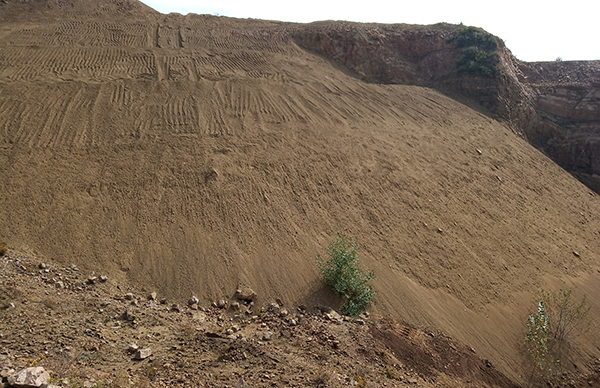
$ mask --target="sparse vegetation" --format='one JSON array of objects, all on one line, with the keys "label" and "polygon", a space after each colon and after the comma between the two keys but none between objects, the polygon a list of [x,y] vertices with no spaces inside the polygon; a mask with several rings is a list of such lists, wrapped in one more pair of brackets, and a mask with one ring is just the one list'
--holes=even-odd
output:
[{"label": "sparse vegetation", "polygon": [[469,26],[459,31],[457,34],[450,38],[451,41],[456,41],[459,48],[475,47],[486,52],[492,52],[497,50],[497,43],[493,35],[480,28]]},{"label": "sparse vegetation", "polygon": [[345,234],[339,233],[337,239],[331,243],[325,251],[325,254],[330,258],[326,261],[322,260],[320,256],[317,257],[317,263],[325,283],[332,287],[333,291],[347,299],[347,303],[342,308],[343,315],[358,316],[363,312],[373,303],[373,299],[376,293],[368,282],[376,277],[373,271],[363,272],[359,269],[359,261],[357,255],[357,244],[355,240],[349,241]]},{"label": "sparse vegetation", "polygon": [[470,74],[477,75],[489,78],[494,78],[500,74],[499,59],[497,52],[498,45],[495,37],[482,29],[474,27],[466,27],[456,34],[449,38],[449,41],[456,41],[457,47],[464,49],[463,54],[457,62],[457,66],[459,71]]},{"label": "sparse vegetation", "polygon": [[538,310],[536,314],[530,314],[527,321],[528,332],[526,336],[527,347],[535,368],[540,370],[544,370],[546,357],[548,353],[548,344],[549,322],[545,310],[543,302],[538,302]]},{"label": "sparse vegetation", "polygon": [[579,303],[571,298],[572,290],[546,291],[542,289],[537,295],[538,299],[538,310],[536,314],[529,315],[527,322],[526,344],[533,363],[532,378],[536,375],[544,381],[553,381],[561,377],[562,355],[561,351],[569,339],[579,334],[583,334],[589,330],[589,316],[590,308],[587,304],[585,296]]},{"label": "sparse vegetation", "polygon": [[590,325],[590,317],[589,319],[590,308],[587,304],[585,295],[581,301],[575,301],[572,297],[572,290],[568,289],[548,292],[542,289],[539,293],[539,298],[544,304],[549,324],[549,340],[557,342],[563,342],[589,331]]},{"label": "sparse vegetation", "polygon": [[316,387],[327,387],[331,378],[331,377],[326,371],[322,371],[317,374],[317,375],[313,381],[313,385]]}]

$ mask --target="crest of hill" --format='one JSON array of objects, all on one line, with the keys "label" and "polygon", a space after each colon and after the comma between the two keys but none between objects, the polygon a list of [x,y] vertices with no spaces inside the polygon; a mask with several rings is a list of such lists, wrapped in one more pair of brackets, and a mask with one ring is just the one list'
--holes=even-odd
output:
[{"label": "crest of hill", "polygon": [[[231,296],[240,282],[252,286],[263,302],[279,297],[291,304],[328,303],[338,307],[340,303],[320,282],[314,258],[340,230],[359,239],[362,264],[376,272],[375,288],[380,292],[374,311],[445,332],[475,348],[516,381],[524,381],[522,342],[525,320],[532,307],[531,294],[539,284],[546,288],[577,287],[578,294],[597,295],[600,290],[600,200],[596,195],[502,123],[432,89],[416,85],[365,83],[350,66],[299,46],[299,31],[310,26],[195,15],[161,15],[137,2],[80,2],[24,2],[3,4],[0,34],[2,95],[0,105],[0,123],[3,187],[0,202],[0,234],[13,249],[30,250],[60,262],[77,264],[81,269],[105,273],[119,282],[130,281],[183,301],[193,293],[208,301]],[[573,360],[581,369],[600,344],[597,330],[577,343],[581,353]],[[396,26],[410,34],[438,39],[424,27]],[[600,299],[589,299],[596,322],[600,316]],[[118,11],[119,4],[131,4],[131,11]],[[132,11],[132,21],[116,16]],[[29,6],[33,13],[16,16]]]}]

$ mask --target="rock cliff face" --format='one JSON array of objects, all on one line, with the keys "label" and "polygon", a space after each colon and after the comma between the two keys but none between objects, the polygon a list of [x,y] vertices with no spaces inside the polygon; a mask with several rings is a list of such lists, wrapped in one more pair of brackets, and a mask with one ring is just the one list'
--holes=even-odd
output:
[{"label": "rock cliff face", "polygon": [[519,66],[524,76],[523,83],[533,91],[533,103],[537,112],[553,130],[545,132],[539,131],[544,134],[535,144],[543,149],[559,164],[596,192],[600,192],[600,61],[579,61],[569,62],[520,63]]},{"label": "rock cliff face", "polygon": [[412,84],[435,88],[510,124],[513,129],[596,192],[600,192],[600,61],[526,63],[518,61],[497,37],[500,72],[498,77],[485,77],[461,72],[456,64],[463,51],[451,38],[465,27],[445,23],[429,26],[387,25],[323,22],[297,28],[292,38],[299,46],[317,53],[338,63],[358,77],[368,82],[390,84]]}]

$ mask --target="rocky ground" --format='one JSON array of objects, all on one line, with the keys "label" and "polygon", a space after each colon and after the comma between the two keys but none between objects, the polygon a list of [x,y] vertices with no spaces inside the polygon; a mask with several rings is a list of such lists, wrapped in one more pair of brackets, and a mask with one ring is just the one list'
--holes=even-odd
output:
[{"label": "rocky ground", "polygon": [[8,377],[27,367],[42,366],[50,373],[50,383],[62,387],[176,387],[362,386],[461,387],[516,387],[488,361],[479,359],[474,351],[438,333],[427,332],[380,317],[365,315],[356,319],[341,316],[325,307],[289,306],[281,299],[261,308],[250,301],[254,296],[248,288],[242,289],[230,300],[214,301],[211,306],[199,306],[197,298],[192,296],[187,304],[175,304],[152,293],[145,295],[99,274],[85,274],[75,266],[63,266],[41,261],[29,255],[9,250],[0,260],[0,369],[6,386]]}]

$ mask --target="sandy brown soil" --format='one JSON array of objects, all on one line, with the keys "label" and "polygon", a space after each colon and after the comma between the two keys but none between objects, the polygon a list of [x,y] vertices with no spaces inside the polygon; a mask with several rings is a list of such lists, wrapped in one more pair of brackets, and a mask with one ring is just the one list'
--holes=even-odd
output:
[{"label": "sandy brown soil", "polygon": [[204,302],[231,297],[240,281],[258,291],[260,304],[281,298],[291,305],[341,304],[320,282],[314,258],[340,230],[358,239],[362,263],[376,272],[378,297],[372,313],[397,319],[417,327],[439,331],[474,349],[512,380],[524,384],[528,369],[522,345],[527,315],[536,308],[531,295],[540,286],[546,289],[575,288],[577,297],[587,294],[594,325],[589,334],[573,343],[577,351],[570,364],[588,374],[588,360],[600,355],[600,198],[500,123],[430,89],[414,86],[369,84],[357,79],[348,71],[298,47],[286,36],[291,24],[193,15],[161,15],[134,1],[41,1],[3,2],[0,29],[0,155],[1,159],[0,236],[15,250],[35,253],[41,260],[80,266],[81,271],[107,274],[115,283],[153,291],[182,303],[194,293]]}]

